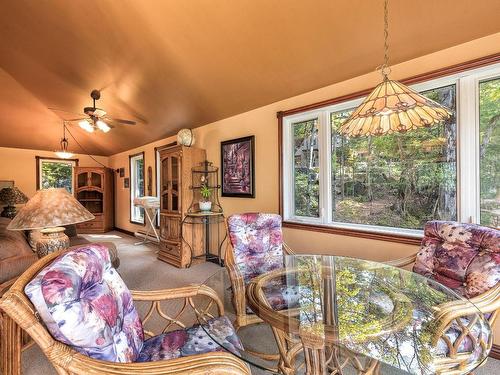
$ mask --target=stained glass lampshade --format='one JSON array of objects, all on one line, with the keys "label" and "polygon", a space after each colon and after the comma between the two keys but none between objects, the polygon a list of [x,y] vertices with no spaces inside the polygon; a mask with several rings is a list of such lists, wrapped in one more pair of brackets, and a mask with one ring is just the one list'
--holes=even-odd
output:
[{"label": "stained glass lampshade", "polygon": [[13,205],[26,203],[28,201],[28,197],[21,191],[16,187],[7,187],[0,190],[0,204],[5,203],[6,205],[1,213],[1,217],[14,218],[16,214],[16,207]]},{"label": "stained glass lampshade", "polygon": [[448,109],[432,100],[422,95],[398,81],[391,80],[386,77],[371,93],[363,102],[340,127],[340,133],[348,136],[381,135],[399,132],[402,133],[422,127],[428,127],[443,121],[450,117],[451,113]]}]

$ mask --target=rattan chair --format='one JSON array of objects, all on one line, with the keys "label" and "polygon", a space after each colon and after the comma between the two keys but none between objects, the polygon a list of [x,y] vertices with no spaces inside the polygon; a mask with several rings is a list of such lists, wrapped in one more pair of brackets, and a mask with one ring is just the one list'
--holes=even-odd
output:
[{"label": "rattan chair", "polygon": [[[478,335],[472,329],[477,322],[477,307],[488,320],[492,328],[500,311],[500,262],[498,261],[500,253],[500,230],[477,225],[443,221],[430,221],[425,225],[423,238],[419,252],[407,257],[385,263],[397,267],[408,267],[413,265],[413,271],[444,284],[474,304],[458,301],[439,306],[438,327],[434,342],[445,343],[447,355],[436,362],[437,373],[455,374],[464,367],[476,350],[490,350],[492,346],[492,335]],[[448,334],[451,327],[460,332],[452,337]]]},{"label": "rattan chair", "polygon": [[[187,356],[174,359],[137,363],[122,363],[105,361],[92,358],[76,351],[68,345],[54,339],[40,320],[40,316],[24,292],[26,285],[44,268],[61,254],[53,253],[39,260],[24,273],[4,295],[0,302],[0,307],[7,315],[3,323],[5,330],[3,334],[8,336],[14,330],[21,328],[27,332],[42,350],[59,374],[107,374],[111,375],[144,374],[250,374],[248,367],[235,356],[227,352],[219,351]],[[131,291],[134,301],[146,301],[150,304],[148,313],[142,321],[143,325],[156,312],[158,316],[166,321],[165,331],[171,326],[185,327],[181,317],[188,309],[197,314],[206,314],[210,316],[209,310],[215,308],[220,315],[224,314],[223,304],[212,289],[202,285],[194,285],[180,288],[151,291]],[[169,300],[183,300],[184,306],[178,314],[172,317],[163,312],[160,302]],[[198,296],[210,302],[202,309],[197,308],[192,300]],[[144,333],[146,337],[156,335],[145,328]]]}]

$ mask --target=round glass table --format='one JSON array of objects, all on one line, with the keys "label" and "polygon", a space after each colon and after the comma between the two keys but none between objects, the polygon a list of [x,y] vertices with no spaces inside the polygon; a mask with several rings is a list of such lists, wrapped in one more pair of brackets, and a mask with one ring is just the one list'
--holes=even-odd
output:
[{"label": "round glass table", "polygon": [[[473,304],[439,283],[409,271],[380,263],[346,257],[290,255],[284,257],[284,267],[254,278],[247,285],[246,293],[247,309],[262,319],[263,323],[243,327],[237,331],[244,348],[239,350],[225,344],[217,330],[212,330],[201,314],[197,319],[208,335],[223,348],[251,365],[253,373],[316,374],[431,374],[440,373],[467,374],[483,363],[492,347],[492,335],[489,323]],[[233,321],[235,316],[232,284],[226,270],[222,269],[203,283],[214,289],[224,304],[225,314]],[[256,351],[274,354],[277,362],[269,362],[256,355]]]}]

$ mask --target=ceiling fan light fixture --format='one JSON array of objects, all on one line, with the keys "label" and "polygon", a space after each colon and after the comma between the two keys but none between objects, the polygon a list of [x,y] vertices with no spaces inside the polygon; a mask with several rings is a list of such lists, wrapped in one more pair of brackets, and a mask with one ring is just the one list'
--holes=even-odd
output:
[{"label": "ceiling fan light fixture", "polygon": [[105,133],[109,132],[111,130],[110,126],[103,121],[102,120],[98,120],[96,123],[96,127],[97,126],[99,130],[103,131]]},{"label": "ceiling fan light fixture", "polygon": [[94,127],[88,121],[84,120],[80,121],[78,123],[81,128],[90,133],[94,132]]}]

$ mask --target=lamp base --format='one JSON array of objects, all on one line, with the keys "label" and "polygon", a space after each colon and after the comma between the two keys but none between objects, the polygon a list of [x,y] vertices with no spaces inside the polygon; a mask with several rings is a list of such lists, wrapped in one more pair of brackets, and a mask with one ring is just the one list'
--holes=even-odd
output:
[{"label": "lamp base", "polygon": [[6,217],[12,219],[17,215],[16,207],[12,205],[6,205],[0,215],[2,217]]},{"label": "lamp base", "polygon": [[39,258],[41,258],[46,255],[57,251],[61,251],[69,248],[70,243],[69,238],[64,232],[65,228],[61,227],[56,227],[52,228],[48,228],[40,230],[41,236],[37,239],[36,246],[36,252]]}]

